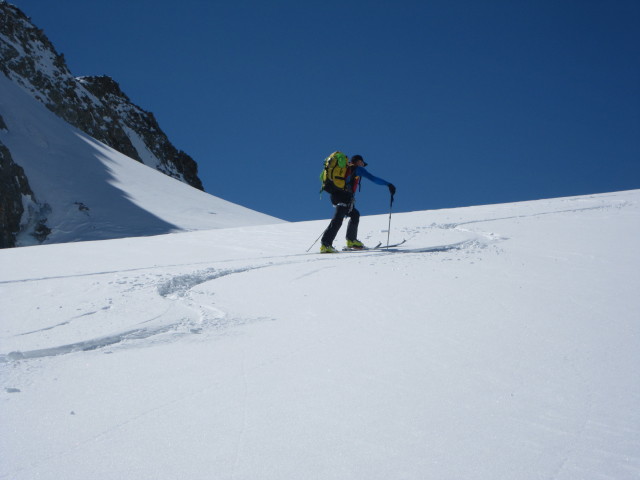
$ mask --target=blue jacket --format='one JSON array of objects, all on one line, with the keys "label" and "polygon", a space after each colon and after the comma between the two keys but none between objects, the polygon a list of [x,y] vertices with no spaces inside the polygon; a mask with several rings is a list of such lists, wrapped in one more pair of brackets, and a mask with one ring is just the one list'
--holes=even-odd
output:
[{"label": "blue jacket", "polygon": [[375,176],[368,172],[364,167],[357,166],[354,168],[352,168],[346,178],[346,184],[351,186],[352,190],[351,191],[355,193],[358,186],[359,181],[358,177],[362,177],[366,178],[375,183],[379,185],[390,185],[390,183],[385,180]]}]

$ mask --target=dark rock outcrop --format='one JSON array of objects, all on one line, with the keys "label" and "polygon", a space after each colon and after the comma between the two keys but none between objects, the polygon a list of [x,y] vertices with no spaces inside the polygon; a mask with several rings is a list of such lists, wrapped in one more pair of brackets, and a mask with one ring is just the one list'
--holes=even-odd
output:
[{"label": "dark rock outcrop", "polygon": [[[8,149],[0,141],[0,248],[8,248],[16,246],[16,238],[18,234],[25,226],[23,222],[36,222],[31,227],[32,234],[39,243],[45,240],[50,231],[46,224],[46,217],[42,215],[47,213],[48,207],[38,203],[22,168],[14,162]],[[26,209],[31,211],[24,215]]]}]

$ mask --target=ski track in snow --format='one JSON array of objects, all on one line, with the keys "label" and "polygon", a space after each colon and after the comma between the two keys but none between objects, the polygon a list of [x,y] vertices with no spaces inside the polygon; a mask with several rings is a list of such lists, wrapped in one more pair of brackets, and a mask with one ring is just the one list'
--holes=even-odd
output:
[{"label": "ski track in snow", "polygon": [[[0,363],[48,357],[98,349],[133,342],[138,346],[142,340],[153,343],[154,336],[159,341],[173,341],[186,335],[201,334],[209,330],[218,331],[235,326],[266,320],[266,318],[250,319],[228,318],[227,313],[209,305],[200,304],[190,293],[195,287],[227,276],[243,274],[265,268],[308,263],[315,265],[319,262],[333,262],[339,256],[339,261],[350,261],[350,257],[356,258],[386,256],[398,254],[431,254],[485,247],[490,243],[505,239],[491,234],[481,234],[460,228],[461,223],[437,226],[446,229],[464,231],[474,238],[449,244],[411,248],[402,247],[332,255],[313,253],[303,253],[264,258],[265,263],[243,265],[235,268],[221,268],[211,267],[174,275],[163,275],[164,279],[156,283],[150,282],[147,273],[176,268],[183,268],[190,264],[130,269],[110,272],[106,271],[74,275],[34,278],[1,283],[18,283],[86,277],[94,277],[126,273],[141,272],[142,276],[132,281],[132,286],[123,292],[130,292],[138,288],[145,290],[155,289],[158,296],[168,302],[163,312],[140,322],[138,327],[91,339],[39,349],[0,353]],[[68,326],[75,320],[97,314],[101,309],[86,312],[54,325],[17,334],[16,337],[32,335]],[[414,238],[430,227],[408,229],[403,232]],[[328,264],[326,267],[316,268],[302,275],[301,278],[333,266]],[[125,284],[127,279],[118,279],[119,283]],[[108,310],[111,306],[103,306],[101,310]]]},{"label": "ski track in snow", "polygon": [[[173,341],[185,335],[201,334],[208,330],[220,331],[227,328],[266,319],[246,319],[228,318],[226,313],[208,305],[199,304],[190,293],[196,286],[228,276],[242,274],[265,268],[297,264],[336,261],[336,255],[312,253],[299,253],[263,258],[267,263],[243,265],[239,267],[222,269],[211,267],[190,272],[167,276],[158,283],[149,282],[145,272],[206,265],[202,263],[147,267],[71,275],[53,276],[0,282],[4,284],[98,276],[140,272],[143,278],[137,285],[134,281],[131,291],[137,286],[144,289],[153,288],[161,298],[169,302],[164,312],[140,322],[139,327],[99,337],[47,348],[0,353],[0,363],[46,357],[99,349],[129,342],[136,343],[169,334],[169,338],[163,338],[158,341]],[[601,205],[536,213],[439,224],[434,223],[428,226],[403,228],[399,230],[407,236],[408,243],[431,229],[453,230],[467,234],[471,238],[453,243],[410,248],[403,246],[394,248],[339,254],[340,261],[350,261],[344,256],[356,258],[385,256],[397,254],[428,254],[443,253],[461,250],[484,249],[489,245],[508,240],[508,238],[493,232],[484,232],[467,228],[467,226],[506,220],[624,207],[628,202],[614,205]],[[86,312],[52,326],[20,333],[15,336],[27,336],[67,326],[75,320],[98,313],[100,309]],[[334,265],[328,265],[302,274],[299,278],[309,276]],[[244,262],[241,260],[228,260],[224,262]],[[111,306],[104,306],[100,310],[108,310]]]}]

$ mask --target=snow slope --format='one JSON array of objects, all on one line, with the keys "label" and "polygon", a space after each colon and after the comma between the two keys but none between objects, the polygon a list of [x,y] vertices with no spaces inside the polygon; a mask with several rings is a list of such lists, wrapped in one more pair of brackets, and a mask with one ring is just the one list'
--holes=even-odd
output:
[{"label": "snow slope", "polygon": [[[0,74],[0,114],[9,129],[0,131],[0,141],[8,147],[15,162],[23,167],[39,203],[50,206],[41,215],[47,217],[47,224],[53,231],[45,243],[54,243],[151,235],[173,232],[282,222],[273,217],[248,209],[202,192],[131,159],[81,132],[57,117],[22,89]],[[20,246],[37,243],[28,233],[20,236]]]},{"label": "snow slope", "polygon": [[[640,479],[640,254],[640,190],[610,194],[393,215],[391,240],[408,239],[396,250],[323,255],[303,252],[325,227],[326,221],[234,228],[105,241],[40,246],[0,251],[0,459],[0,479],[385,479]],[[386,238],[386,215],[361,218],[360,239],[371,244]]]}]

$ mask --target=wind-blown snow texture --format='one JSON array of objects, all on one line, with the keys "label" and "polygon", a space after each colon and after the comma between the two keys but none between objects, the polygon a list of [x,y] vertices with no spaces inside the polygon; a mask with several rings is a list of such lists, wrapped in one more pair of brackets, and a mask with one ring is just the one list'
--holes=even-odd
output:
[{"label": "wind-blown snow texture", "polygon": [[[42,246],[0,251],[0,425],[0,479],[201,479],[224,478],[265,479],[640,479],[640,254],[640,190],[594,196],[393,215],[391,239],[408,241],[396,251],[374,251],[333,255],[303,254],[327,222],[269,225],[105,241]],[[361,218],[360,238],[371,245],[386,239],[387,216]]]}]

